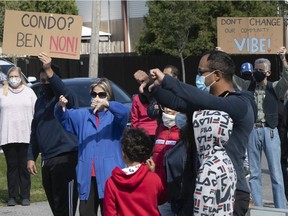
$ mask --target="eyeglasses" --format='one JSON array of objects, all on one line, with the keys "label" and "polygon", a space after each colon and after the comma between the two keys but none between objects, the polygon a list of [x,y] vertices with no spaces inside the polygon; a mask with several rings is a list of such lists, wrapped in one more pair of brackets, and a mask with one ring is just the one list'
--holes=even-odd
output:
[{"label": "eyeglasses", "polygon": [[212,72],[216,70],[217,69],[210,68],[208,69],[202,69],[204,70],[198,69],[197,73],[199,74],[197,75],[201,75],[208,72]]},{"label": "eyeglasses", "polygon": [[96,98],[98,94],[98,97],[102,99],[107,97],[107,93],[105,92],[101,92],[97,93],[95,92],[91,92],[91,94],[90,95],[94,98]]}]

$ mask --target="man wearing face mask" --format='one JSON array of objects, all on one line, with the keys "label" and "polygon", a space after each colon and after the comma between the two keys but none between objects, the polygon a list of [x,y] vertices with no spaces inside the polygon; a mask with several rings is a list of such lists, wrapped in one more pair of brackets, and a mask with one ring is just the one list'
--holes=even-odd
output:
[{"label": "man wearing face mask", "polygon": [[71,91],[69,91],[59,77],[54,72],[51,65],[51,58],[44,53],[40,53],[38,57],[43,64],[43,70],[40,71],[40,80],[42,87],[42,94],[37,100],[35,106],[35,111],[32,123],[32,128],[28,153],[27,167],[30,174],[35,175],[37,174],[36,160],[40,152],[41,153],[42,165],[42,182],[50,207],[54,215],[62,216],[65,215],[75,215],[78,198],[76,172],[76,167],[78,160],[78,142],[76,136],[70,133],[66,132],[60,123],[54,116],[54,108],[59,99],[59,95],[64,95],[69,99],[68,108],[78,108],[78,102]]},{"label": "man wearing face mask", "polygon": [[161,180],[165,190],[166,202],[158,207],[159,211],[161,215],[169,216],[175,215],[173,214],[171,209],[171,205],[167,200],[167,194],[166,179],[164,159],[165,153],[174,146],[179,141],[180,137],[179,128],[176,126],[175,119],[177,112],[173,110],[166,107],[160,110],[162,110],[162,120],[163,124],[160,124],[158,130],[157,137],[156,135],[155,143],[152,154],[152,158],[155,163],[155,173],[158,174]]},{"label": "man wearing face mask", "polygon": [[240,73],[241,77],[245,80],[251,80],[252,78],[253,69],[253,65],[251,63],[247,62],[246,62],[242,64],[241,67]]},{"label": "man wearing face mask", "polygon": [[234,82],[244,89],[247,89],[253,93],[257,107],[258,113],[256,122],[249,138],[248,147],[248,156],[250,168],[250,178],[249,182],[253,201],[255,206],[263,206],[262,197],[261,155],[263,150],[267,159],[271,180],[274,204],[276,208],[286,208],[286,200],[280,160],[281,153],[280,140],[277,127],[278,123],[278,100],[283,97],[288,88],[288,65],[285,57],[286,53],[286,48],[282,46],[278,52],[284,67],[284,70],[282,76],[278,81],[271,82],[266,79],[271,75],[271,64],[269,60],[264,58],[256,59],[254,66],[255,69],[253,75],[254,80],[250,81],[242,80],[238,77],[234,77]]},{"label": "man wearing face mask", "polygon": [[[253,128],[257,109],[253,96],[250,91],[238,91],[233,87],[232,78],[235,72],[235,66],[233,61],[227,53],[213,50],[204,54],[199,63],[196,81],[197,88],[191,85],[183,83],[171,77],[165,75],[158,69],[154,69],[150,70],[150,76],[155,82],[149,87],[155,97],[159,103],[172,109],[190,115],[195,111],[201,109],[219,110],[228,113],[234,122],[233,129],[231,136],[226,147],[227,153],[231,159],[235,168],[237,175],[237,180],[235,196],[234,216],[245,215],[248,210],[250,197],[249,190],[244,173],[243,164],[249,136]],[[194,206],[190,199],[188,203],[184,200],[182,208],[186,206]],[[192,178],[190,187],[195,187]],[[197,163],[195,157],[193,163]],[[194,183],[196,177],[194,175]],[[146,85],[144,83],[142,87]]]}]

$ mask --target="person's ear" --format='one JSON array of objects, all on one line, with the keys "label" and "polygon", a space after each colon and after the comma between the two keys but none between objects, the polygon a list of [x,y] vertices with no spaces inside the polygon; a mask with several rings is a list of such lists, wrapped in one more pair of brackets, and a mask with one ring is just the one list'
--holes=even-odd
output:
[{"label": "person's ear", "polygon": [[219,70],[215,70],[214,75],[216,77],[216,81],[219,81],[220,77],[224,74]]},{"label": "person's ear", "polygon": [[271,71],[267,71],[266,73],[266,77],[269,77],[271,75]]}]

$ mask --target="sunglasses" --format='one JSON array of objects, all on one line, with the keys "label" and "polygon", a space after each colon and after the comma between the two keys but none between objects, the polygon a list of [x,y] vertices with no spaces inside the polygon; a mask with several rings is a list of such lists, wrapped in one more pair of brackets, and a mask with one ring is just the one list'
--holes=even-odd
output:
[{"label": "sunglasses", "polygon": [[91,94],[90,95],[94,98],[96,98],[98,94],[98,97],[102,99],[107,97],[107,93],[105,92],[101,92],[97,93],[95,92],[91,92]]}]

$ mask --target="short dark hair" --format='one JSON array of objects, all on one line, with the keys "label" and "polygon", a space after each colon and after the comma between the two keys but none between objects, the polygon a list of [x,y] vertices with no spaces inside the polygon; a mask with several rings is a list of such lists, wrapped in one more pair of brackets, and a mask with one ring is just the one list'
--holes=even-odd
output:
[{"label": "short dark hair", "polygon": [[206,53],[202,56],[207,55],[209,55],[207,59],[209,66],[209,68],[217,70],[220,70],[223,74],[224,78],[227,80],[232,81],[232,78],[235,72],[235,66],[234,62],[230,56],[226,53],[222,51],[213,50]]},{"label": "short dark hair", "polygon": [[[56,64],[51,64],[51,68],[56,75],[61,78],[63,77],[61,76],[59,66],[55,65]],[[45,71],[43,67],[41,67],[39,71],[39,74],[44,72],[45,74]]]},{"label": "short dark hair", "polygon": [[168,68],[172,69],[171,70],[171,74],[174,76],[172,77],[178,77],[179,76],[179,72],[178,68],[172,65],[166,65],[164,68],[164,70]]},{"label": "short dark hair", "polygon": [[126,155],[131,162],[140,162],[140,163],[144,162],[148,159],[149,159],[152,153],[153,147],[151,140],[149,136],[145,131],[144,129],[140,128],[127,128],[124,132],[121,139],[121,144],[122,150]]}]

